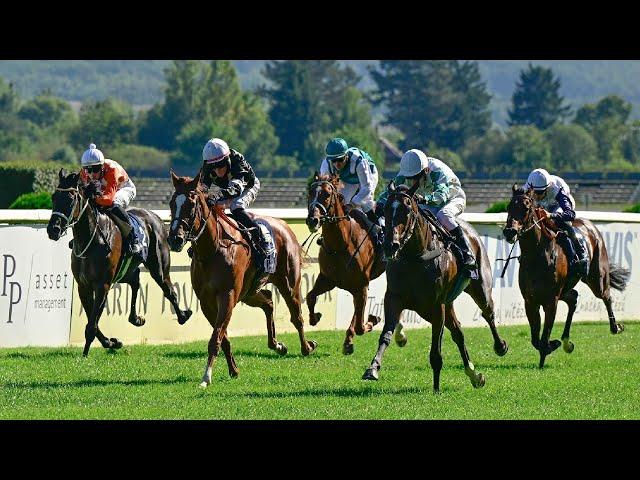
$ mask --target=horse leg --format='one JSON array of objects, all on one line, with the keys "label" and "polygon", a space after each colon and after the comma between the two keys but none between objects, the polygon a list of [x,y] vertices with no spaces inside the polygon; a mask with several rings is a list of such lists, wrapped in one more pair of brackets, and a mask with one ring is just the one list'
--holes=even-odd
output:
[{"label": "horse leg", "polygon": [[275,351],[281,355],[285,355],[287,352],[287,347],[283,343],[276,340],[275,327],[273,316],[273,304],[270,290],[266,289],[262,289],[251,297],[246,298],[242,301],[249,306],[261,308],[265,314],[266,318],[268,338],[268,348]]},{"label": "horse leg", "polygon": [[132,324],[137,327],[142,327],[145,323],[145,319],[142,317],[137,315],[136,310],[136,306],[138,293],[140,285],[140,269],[138,268],[133,272],[132,276],[127,283],[131,286],[132,292],[130,311],[129,317],[128,321]]},{"label": "horse leg", "polygon": [[475,371],[475,367],[471,361],[465,345],[463,332],[462,332],[460,323],[458,321],[452,304],[445,305],[445,326],[450,330],[452,339],[458,347],[464,364],[466,374],[469,378],[474,388],[480,388],[485,385],[485,377],[480,373]]},{"label": "horse leg", "polygon": [[288,277],[274,279],[274,283],[287,304],[288,309],[290,313],[290,320],[298,332],[301,345],[301,351],[303,356],[307,356],[317,348],[317,342],[312,340],[307,341],[304,333],[303,318],[301,312],[300,287],[300,277],[298,273],[297,278],[286,278]]},{"label": "horse leg", "polygon": [[578,293],[574,288],[564,294],[561,299],[568,305],[568,312],[567,317],[561,339],[562,340],[563,350],[567,353],[571,353],[574,349],[574,344],[569,340],[570,334],[570,330],[573,316],[577,306]]},{"label": "horse leg", "polygon": [[[78,291],[81,302],[88,319],[89,320],[93,307],[94,302],[93,297],[93,290],[88,284],[78,283]],[[109,339],[104,336],[98,327],[96,329],[96,336],[104,348],[113,348],[117,349],[122,347],[122,342],[115,338]]]},{"label": "horse leg", "polygon": [[192,314],[191,309],[181,310],[178,304],[177,296],[173,289],[173,285],[170,278],[168,261],[162,268],[153,261],[149,261],[147,265],[146,265],[152,277],[162,290],[164,295],[169,301],[173,307],[177,315],[179,324],[182,325],[189,319]]},{"label": "horse leg", "polygon": [[354,351],[353,339],[355,334],[361,335],[372,330],[372,326],[371,321],[364,325],[364,310],[366,303],[366,297],[368,289],[366,286],[365,288],[358,291],[351,291],[354,307],[354,313],[352,317],[351,322],[347,330],[343,346],[343,354],[348,355],[352,354]]},{"label": "horse leg", "polygon": [[[91,344],[96,337],[98,330],[98,322],[104,308],[108,292],[110,285],[106,284],[98,285],[94,290],[94,303],[90,314],[88,317],[88,322],[85,328],[85,346],[83,352],[83,356],[87,357]],[[103,341],[107,339],[101,334]]]},{"label": "horse leg", "polygon": [[554,340],[550,342],[549,340],[555,319],[557,308],[557,303],[558,299],[554,298],[551,302],[543,306],[545,314],[545,319],[540,342],[540,359],[539,368],[543,369],[546,356],[550,354],[558,348],[562,343],[558,340]]},{"label": "horse leg", "polygon": [[[202,305],[203,311],[209,320],[214,326],[212,334],[208,344],[208,357],[203,377],[199,387],[204,388],[211,384],[212,370],[221,346],[222,340],[226,333],[226,327],[230,319],[235,302],[235,293],[231,290],[225,292],[221,292],[216,295],[216,307],[209,305]],[[215,321],[211,320],[215,311]],[[227,361],[229,362],[228,356]]]},{"label": "horse leg", "polygon": [[382,359],[384,352],[389,345],[391,340],[392,334],[399,322],[400,315],[404,309],[400,303],[400,299],[393,295],[387,290],[384,300],[385,318],[385,322],[379,338],[379,345],[376,353],[370,365],[365,371],[362,377],[363,380],[378,380],[379,376],[378,373],[382,364]]},{"label": "horse leg", "polygon": [[539,309],[540,306],[531,302],[528,302],[525,298],[525,309],[528,321],[530,326],[531,338],[531,343],[536,350],[540,350],[540,333],[541,321]]},{"label": "horse leg", "polygon": [[425,318],[431,319],[432,327],[432,338],[430,354],[430,363],[434,373],[433,382],[434,393],[439,393],[440,375],[443,363],[441,352],[442,340],[444,329],[445,318],[444,305],[440,304],[434,307]]},{"label": "horse leg", "polygon": [[610,331],[613,335],[624,331],[624,326],[621,322],[616,322],[612,307],[612,301],[610,295],[602,299],[606,307],[608,315],[610,327]]},{"label": "horse leg", "polygon": [[486,275],[477,280],[472,280],[465,291],[469,294],[480,309],[483,317],[489,326],[494,342],[494,352],[499,356],[504,356],[508,350],[508,345],[506,341],[500,338],[499,334],[495,325],[495,316],[494,303],[491,294],[491,286],[492,278],[490,274],[487,278]]},{"label": "horse leg", "polygon": [[335,288],[335,283],[320,272],[313,287],[308,293],[306,297],[306,300],[309,311],[309,323],[312,327],[318,324],[322,315],[320,312],[314,312],[315,305],[317,300],[317,297]]},{"label": "horse leg", "polygon": [[239,371],[235,362],[235,360],[231,352],[231,345],[227,335],[226,330],[221,342],[221,347],[223,351],[228,365],[229,373],[230,377],[237,378],[239,374]]}]

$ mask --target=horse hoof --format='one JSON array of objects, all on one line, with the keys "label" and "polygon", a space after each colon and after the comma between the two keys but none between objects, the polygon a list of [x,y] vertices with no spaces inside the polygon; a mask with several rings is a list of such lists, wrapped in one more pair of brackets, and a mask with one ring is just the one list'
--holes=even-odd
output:
[{"label": "horse hoof", "polygon": [[309,350],[305,352],[304,349],[302,352],[303,356],[307,356],[311,353],[316,349],[318,344],[317,342],[312,340],[308,340],[307,342]]},{"label": "horse hoof", "polygon": [[230,370],[229,373],[230,377],[236,379],[234,378],[238,378],[239,374],[239,371],[235,370],[236,371]]},{"label": "horse hoof", "polygon": [[485,378],[483,374],[479,373],[475,377],[471,382],[474,388],[482,388],[485,384]]},{"label": "horse hoof", "polygon": [[406,346],[408,340],[407,336],[403,334],[402,336],[398,337],[393,337],[395,338],[395,342],[399,347],[403,347]]},{"label": "horse hoof", "polygon": [[362,377],[363,380],[375,380],[377,381],[379,377],[378,370],[373,367],[368,367],[370,368],[367,368]]},{"label": "horse hoof", "polygon": [[146,322],[144,318],[140,316],[136,316],[134,317],[129,319],[129,322],[134,325],[134,326],[139,327],[143,326],[145,323]]},{"label": "horse hoof", "polygon": [[123,343],[119,340],[116,338],[110,338],[111,346],[108,348],[113,349],[119,349],[123,347]]},{"label": "horse hoof", "polygon": [[500,340],[502,341],[498,344],[494,344],[494,349],[495,353],[499,356],[503,356],[507,353],[508,349],[508,345],[506,341],[504,340]]},{"label": "horse hoof", "polygon": [[315,312],[310,318],[310,325],[313,326],[317,325],[319,322],[322,316],[322,313],[318,312]]},{"label": "horse hoof", "polygon": [[381,318],[372,314],[371,313],[368,317],[368,322],[371,323],[372,326],[374,326],[381,322]]},{"label": "horse hoof", "polygon": [[203,389],[207,388],[208,384],[207,382],[203,381],[199,384],[199,388]]},{"label": "horse hoof", "polygon": [[615,334],[620,333],[624,331],[624,324],[618,322],[617,324],[616,322],[616,331],[615,331],[610,332],[615,335]]},{"label": "horse hoof", "polygon": [[567,353],[572,353],[574,350],[575,346],[570,340],[566,339],[567,340],[563,340],[563,350]]},{"label": "horse hoof", "polygon": [[281,356],[283,356],[287,354],[288,350],[285,344],[278,342],[276,349],[277,353]]},{"label": "horse hoof", "polygon": [[553,340],[549,342],[549,349],[548,354],[551,353],[561,346],[562,343],[558,340]]},{"label": "horse hoof", "polygon": [[191,310],[187,310],[182,312],[182,316],[181,314],[178,318],[178,323],[181,325],[185,324],[191,316],[192,315],[192,311]]},{"label": "horse hoof", "polygon": [[342,353],[345,355],[349,355],[353,354],[354,350],[354,345],[352,344],[344,344]]}]

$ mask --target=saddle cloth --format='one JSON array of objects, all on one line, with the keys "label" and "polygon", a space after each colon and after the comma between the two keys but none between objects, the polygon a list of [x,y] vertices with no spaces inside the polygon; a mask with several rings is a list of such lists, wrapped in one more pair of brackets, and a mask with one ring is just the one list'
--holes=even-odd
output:
[{"label": "saddle cloth", "polygon": [[262,237],[267,245],[263,268],[265,273],[271,274],[275,272],[277,263],[275,243],[271,225],[266,220],[260,219],[256,219],[256,222],[261,229]]}]

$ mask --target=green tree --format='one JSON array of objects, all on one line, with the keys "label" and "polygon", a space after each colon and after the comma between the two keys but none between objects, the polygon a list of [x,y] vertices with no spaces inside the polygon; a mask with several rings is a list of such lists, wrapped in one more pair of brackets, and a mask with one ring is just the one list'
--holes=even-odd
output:
[{"label": "green tree", "polygon": [[489,95],[479,73],[477,63],[473,62],[445,61],[381,61],[378,68],[370,69],[371,75],[377,86],[370,96],[376,105],[384,105],[387,109],[385,124],[395,126],[406,136],[401,148],[423,148],[431,142],[451,150],[458,150],[471,137],[484,134],[490,127]]},{"label": "green tree", "polygon": [[350,67],[341,67],[337,61],[329,60],[314,60],[298,61],[271,61],[265,65],[264,76],[272,83],[268,86],[262,86],[258,91],[270,102],[269,116],[280,142],[277,152],[281,155],[296,157],[302,167],[310,171],[316,168],[331,132],[347,124],[360,128],[365,128],[371,124],[370,112],[363,105],[362,95],[354,88],[360,79]]},{"label": "green tree", "polygon": [[78,127],[73,130],[70,136],[71,143],[77,148],[85,148],[90,143],[95,143],[100,148],[108,148],[123,144],[135,142],[136,132],[135,116],[131,105],[112,98],[108,98],[104,100],[86,103],[81,107]]},{"label": "green tree", "polygon": [[502,168],[507,171],[518,170],[531,170],[537,168],[552,169],[551,156],[551,148],[549,143],[545,138],[542,132],[533,126],[513,126],[507,134],[507,139],[503,153]]},{"label": "green tree", "polygon": [[542,130],[549,128],[553,124],[560,122],[569,115],[570,106],[563,105],[564,99],[559,93],[560,87],[560,78],[555,78],[552,69],[529,64],[528,69],[520,71],[520,77],[512,97],[512,106],[509,110],[509,125],[532,125]]},{"label": "green tree", "polygon": [[61,130],[69,131],[77,121],[77,116],[67,101],[54,96],[49,92],[43,92],[42,94],[24,103],[20,108],[18,112],[18,117],[25,121],[29,121],[41,128],[60,127]]},{"label": "green tree", "polygon": [[591,135],[582,127],[578,125],[568,125],[556,124],[545,131],[545,136],[550,145],[552,162],[554,166],[554,170],[567,171],[578,171],[596,165],[597,161],[597,144]]},{"label": "green tree", "polygon": [[469,139],[462,150],[462,155],[464,162],[466,171],[473,174],[483,174],[502,169],[502,162],[505,158],[504,149],[506,148],[507,140],[505,134],[496,129],[492,129],[482,136]]},{"label": "green tree", "polygon": [[582,126],[588,131],[592,132],[596,125],[602,121],[607,119],[614,120],[619,124],[623,124],[627,122],[632,110],[632,105],[616,95],[609,95],[599,100],[597,104],[586,104],[577,110],[574,123]]},{"label": "green tree", "polygon": [[0,114],[5,113],[14,113],[17,111],[19,103],[19,98],[18,94],[13,87],[13,83],[8,83],[0,76]]}]

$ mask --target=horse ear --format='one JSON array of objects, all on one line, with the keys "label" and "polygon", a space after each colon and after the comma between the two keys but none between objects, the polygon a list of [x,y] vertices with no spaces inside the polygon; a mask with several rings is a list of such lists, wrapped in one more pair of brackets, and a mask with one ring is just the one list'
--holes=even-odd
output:
[{"label": "horse ear", "polygon": [[421,183],[417,182],[408,190],[407,194],[412,197],[414,197],[413,196],[419,187]]},{"label": "horse ear", "polygon": [[199,170],[198,174],[196,175],[191,183],[191,184],[194,188],[194,189],[198,187],[199,186],[202,175],[202,170]]},{"label": "horse ear", "polygon": [[64,169],[65,168],[61,168],[59,172],[59,180],[62,181],[67,174],[66,173]]},{"label": "horse ear", "polygon": [[314,183],[315,182],[319,180],[319,172],[316,170],[314,174],[313,181],[314,179]]},{"label": "horse ear", "polygon": [[396,186],[394,180],[391,180],[388,186],[388,190],[392,192],[395,192],[396,190]]},{"label": "horse ear", "polygon": [[170,171],[170,174],[174,188],[178,188],[177,187],[179,183],[179,177],[175,175],[175,174],[172,168]]},{"label": "horse ear", "polygon": [[516,192],[518,188],[517,183],[514,183],[512,187],[512,192],[515,193],[516,193]]}]

